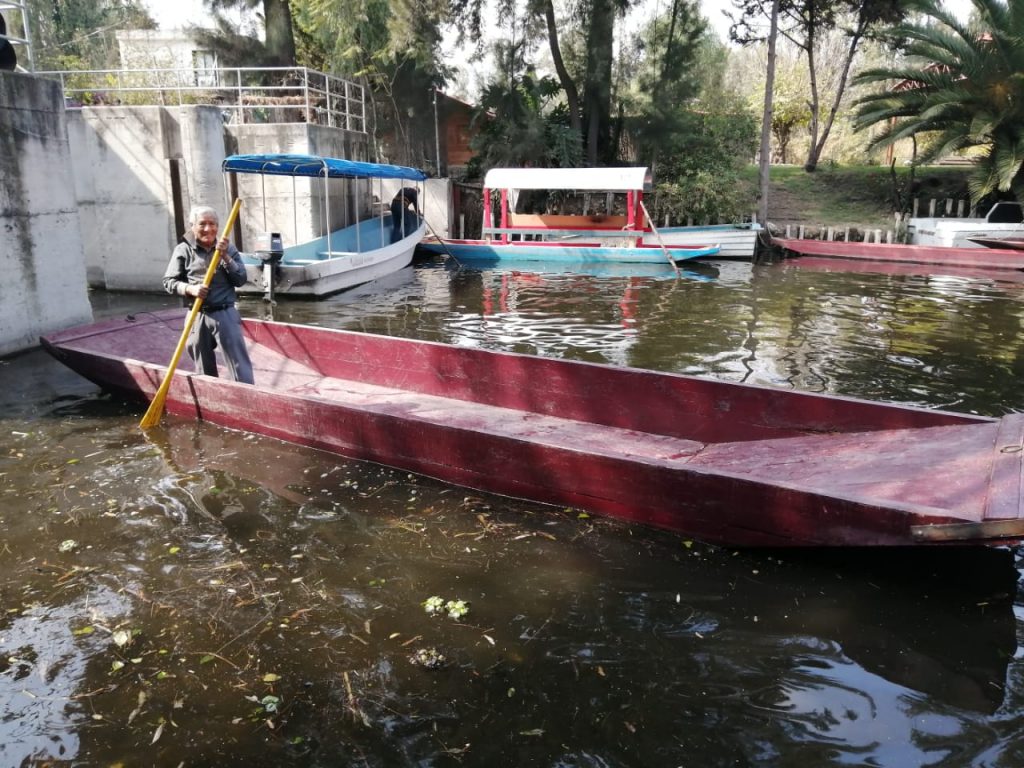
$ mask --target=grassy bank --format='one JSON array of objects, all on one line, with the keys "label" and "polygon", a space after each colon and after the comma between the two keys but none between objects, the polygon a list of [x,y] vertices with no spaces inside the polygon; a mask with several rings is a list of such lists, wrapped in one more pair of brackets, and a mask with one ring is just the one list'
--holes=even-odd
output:
[{"label": "grassy bank", "polygon": [[[769,221],[776,226],[788,225],[854,227],[862,229],[887,229],[893,226],[893,213],[896,209],[893,178],[889,168],[876,166],[823,167],[813,173],[808,173],[798,166],[773,166],[770,173]],[[913,195],[925,199],[966,198],[968,168],[936,166],[917,169],[914,175]],[[895,187],[905,198],[910,184],[910,168],[895,168]],[[752,166],[747,171],[752,189],[756,190],[758,170]]]}]

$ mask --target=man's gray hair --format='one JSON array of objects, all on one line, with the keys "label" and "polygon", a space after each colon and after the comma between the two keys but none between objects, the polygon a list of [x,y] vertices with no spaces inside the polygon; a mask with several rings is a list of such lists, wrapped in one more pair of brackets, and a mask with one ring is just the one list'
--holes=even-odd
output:
[{"label": "man's gray hair", "polygon": [[196,205],[191,208],[189,213],[188,222],[190,226],[194,225],[202,217],[211,216],[219,222],[219,217],[217,211],[212,207],[204,205]]}]

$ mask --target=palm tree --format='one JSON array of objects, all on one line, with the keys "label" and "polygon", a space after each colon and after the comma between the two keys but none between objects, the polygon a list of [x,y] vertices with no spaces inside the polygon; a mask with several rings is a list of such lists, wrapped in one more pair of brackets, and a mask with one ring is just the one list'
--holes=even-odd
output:
[{"label": "palm tree", "polygon": [[972,23],[964,24],[932,0],[923,0],[919,8],[922,21],[904,24],[892,30],[895,39],[904,41],[904,62],[894,66],[862,71],[855,79],[856,85],[889,84],[888,88],[857,100],[856,127],[860,129],[881,124],[883,129],[871,140],[871,149],[890,146],[901,139],[915,136],[925,140],[919,162],[923,163],[959,150],[975,147],[983,150],[968,185],[975,200],[994,193],[1024,199],[1024,0],[971,0],[974,8]]}]

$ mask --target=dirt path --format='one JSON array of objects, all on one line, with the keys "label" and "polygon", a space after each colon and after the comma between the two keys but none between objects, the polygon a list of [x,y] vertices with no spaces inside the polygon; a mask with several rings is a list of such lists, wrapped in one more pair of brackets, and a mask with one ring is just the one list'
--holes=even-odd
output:
[{"label": "dirt path", "polygon": [[[788,189],[784,183],[771,183],[768,204],[768,222],[778,232],[783,232],[788,225],[795,234],[798,227],[805,227],[807,236],[812,237],[830,227],[835,227],[840,232],[846,229],[861,235],[868,230],[886,231],[894,226],[891,215],[880,205],[877,211],[865,210],[864,198],[876,199],[878,191],[861,189],[838,179],[821,190],[796,192]],[[835,197],[841,197],[852,204],[845,210],[835,204]],[[831,214],[821,212],[823,208],[831,210]]]},{"label": "dirt path", "polygon": [[768,201],[768,221],[775,226],[784,227],[788,224],[796,226],[807,225],[813,223],[807,218],[805,202],[803,198],[788,191],[783,185],[772,183],[769,188]]}]

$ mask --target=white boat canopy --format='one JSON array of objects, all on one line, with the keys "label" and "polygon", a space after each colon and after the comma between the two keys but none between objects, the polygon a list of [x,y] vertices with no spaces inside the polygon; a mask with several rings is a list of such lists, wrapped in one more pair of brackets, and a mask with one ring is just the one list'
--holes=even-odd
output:
[{"label": "white boat canopy", "polygon": [[514,190],[531,189],[621,192],[626,191],[642,191],[650,188],[651,182],[647,167],[607,167],[603,168],[495,168],[487,172],[483,186],[488,189],[510,189]]}]

